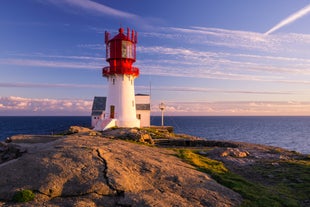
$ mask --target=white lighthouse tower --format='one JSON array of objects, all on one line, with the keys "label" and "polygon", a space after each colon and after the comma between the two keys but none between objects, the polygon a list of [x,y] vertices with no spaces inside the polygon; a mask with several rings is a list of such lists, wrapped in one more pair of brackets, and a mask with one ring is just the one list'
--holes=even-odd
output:
[{"label": "white lighthouse tower", "polygon": [[109,62],[109,66],[103,68],[102,75],[107,78],[108,86],[108,91],[104,116],[97,123],[94,129],[97,130],[104,130],[113,126],[124,127],[140,127],[140,121],[137,117],[136,112],[135,94],[134,87],[134,81],[139,75],[139,69],[131,65],[136,61],[136,52],[137,34],[134,30],[130,31],[128,28],[126,35],[121,27],[118,34],[111,39],[109,32],[105,32],[106,56],[106,61]]}]

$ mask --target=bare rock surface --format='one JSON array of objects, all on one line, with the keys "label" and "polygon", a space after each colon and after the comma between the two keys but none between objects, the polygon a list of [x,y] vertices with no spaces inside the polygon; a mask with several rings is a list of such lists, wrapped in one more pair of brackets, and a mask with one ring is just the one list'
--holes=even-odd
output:
[{"label": "bare rock surface", "polygon": [[[106,207],[113,206],[196,206],[238,206],[242,201],[241,195],[217,183],[206,174],[196,170],[191,166],[183,162],[173,155],[173,151],[165,149],[127,142],[122,140],[103,138],[88,130],[81,133],[59,137],[52,137],[48,138],[35,136],[21,137],[15,137],[16,143],[12,142],[3,145],[1,153],[6,154],[8,148],[19,149],[19,155],[3,161],[0,165],[0,206],[48,206],[52,207],[61,206],[102,206]],[[29,189],[35,193],[35,200],[25,203],[15,203],[11,201],[15,192],[22,189]]]}]

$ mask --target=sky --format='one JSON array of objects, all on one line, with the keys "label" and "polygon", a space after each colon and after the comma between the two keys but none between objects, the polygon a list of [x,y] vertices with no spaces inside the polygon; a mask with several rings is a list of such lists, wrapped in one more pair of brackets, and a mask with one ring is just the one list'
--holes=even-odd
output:
[{"label": "sky", "polygon": [[138,32],[137,59],[133,66],[140,68],[140,75],[135,81],[135,92],[151,94],[151,107],[153,115],[158,115],[160,111],[158,105],[162,102],[166,104],[165,115],[232,116],[310,116],[310,0],[258,0],[254,1],[240,0],[168,0],[159,0],[155,1],[141,0],[0,0],[0,116],[15,115],[66,115],[71,116],[90,115],[93,96],[107,96],[107,81],[101,74],[102,68],[108,66],[105,57],[104,32],[108,31],[115,36],[120,27],[133,29]]}]

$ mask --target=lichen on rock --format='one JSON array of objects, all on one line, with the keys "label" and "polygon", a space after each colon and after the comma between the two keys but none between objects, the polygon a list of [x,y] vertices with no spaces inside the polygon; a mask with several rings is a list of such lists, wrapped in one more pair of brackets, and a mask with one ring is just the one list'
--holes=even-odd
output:
[{"label": "lichen on rock", "polygon": [[[73,127],[74,134],[69,133],[61,136],[21,135],[13,136],[10,143],[0,143],[0,154],[1,158],[0,169],[0,206],[59,206],[103,206],[107,207],[126,206],[218,206],[255,206],[262,204],[281,205],[287,203],[292,206],[308,206],[310,198],[306,190],[309,177],[309,156],[273,147],[237,142],[205,140],[185,135],[178,135],[163,129],[114,128],[103,132],[96,132],[78,127]],[[23,189],[28,189],[35,193],[34,200],[22,204],[12,203],[15,192]],[[279,192],[268,189],[272,184],[276,190],[280,185]],[[177,157],[177,152],[185,152],[184,156]]]},{"label": "lichen on rock", "polygon": [[109,139],[98,136],[93,136],[74,134],[61,137],[54,141],[41,144],[35,143],[28,146],[29,152],[24,154],[13,162],[3,163],[0,167],[0,199],[9,205],[17,189],[31,189],[36,195],[35,200],[27,202],[24,206],[40,206],[43,202],[47,205],[54,206],[62,206],[68,203],[84,204],[89,201],[92,206],[174,206],[203,206],[207,204],[211,206],[238,206],[242,200],[241,196],[227,188],[218,184],[207,175],[194,169],[171,154],[169,150],[140,145],[115,139]]}]

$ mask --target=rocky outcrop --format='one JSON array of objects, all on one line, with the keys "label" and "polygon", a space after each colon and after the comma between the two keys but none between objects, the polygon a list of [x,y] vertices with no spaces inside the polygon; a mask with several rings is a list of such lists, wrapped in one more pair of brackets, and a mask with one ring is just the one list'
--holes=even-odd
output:
[{"label": "rocky outcrop", "polygon": [[[18,135],[0,143],[0,206],[46,206],[50,207],[65,206],[91,207],[102,206],[106,207],[123,206],[238,206],[298,206],[306,207],[310,205],[309,184],[310,156],[275,147],[239,142],[205,140],[187,135],[175,134],[164,128],[149,128],[137,129],[115,128],[101,133],[77,126],[72,128],[64,135],[53,136],[29,135]],[[17,203],[12,201],[17,195],[23,200],[29,201],[25,203]],[[27,200],[20,196],[24,193],[29,195]],[[199,172],[198,169],[206,173]]]},{"label": "rocky outcrop", "polygon": [[128,140],[142,143],[147,144],[154,145],[154,141],[150,133],[145,130],[136,128],[117,128],[113,129],[110,129],[102,132],[102,135],[109,138],[114,139]]},{"label": "rocky outcrop", "polygon": [[[196,170],[173,155],[172,151],[164,149],[137,144],[116,139],[105,138],[89,131],[70,135],[54,137],[41,137],[41,143],[39,137],[23,139],[16,139],[18,143],[11,142],[3,145],[1,155],[8,153],[7,149],[16,150],[23,153],[3,161],[0,165],[0,199],[3,205],[8,206],[108,206],[205,206],[238,206],[242,200],[241,196],[235,192],[217,183],[206,174]],[[21,204],[12,202],[13,194],[22,189],[32,190],[35,194],[35,200]]]}]

